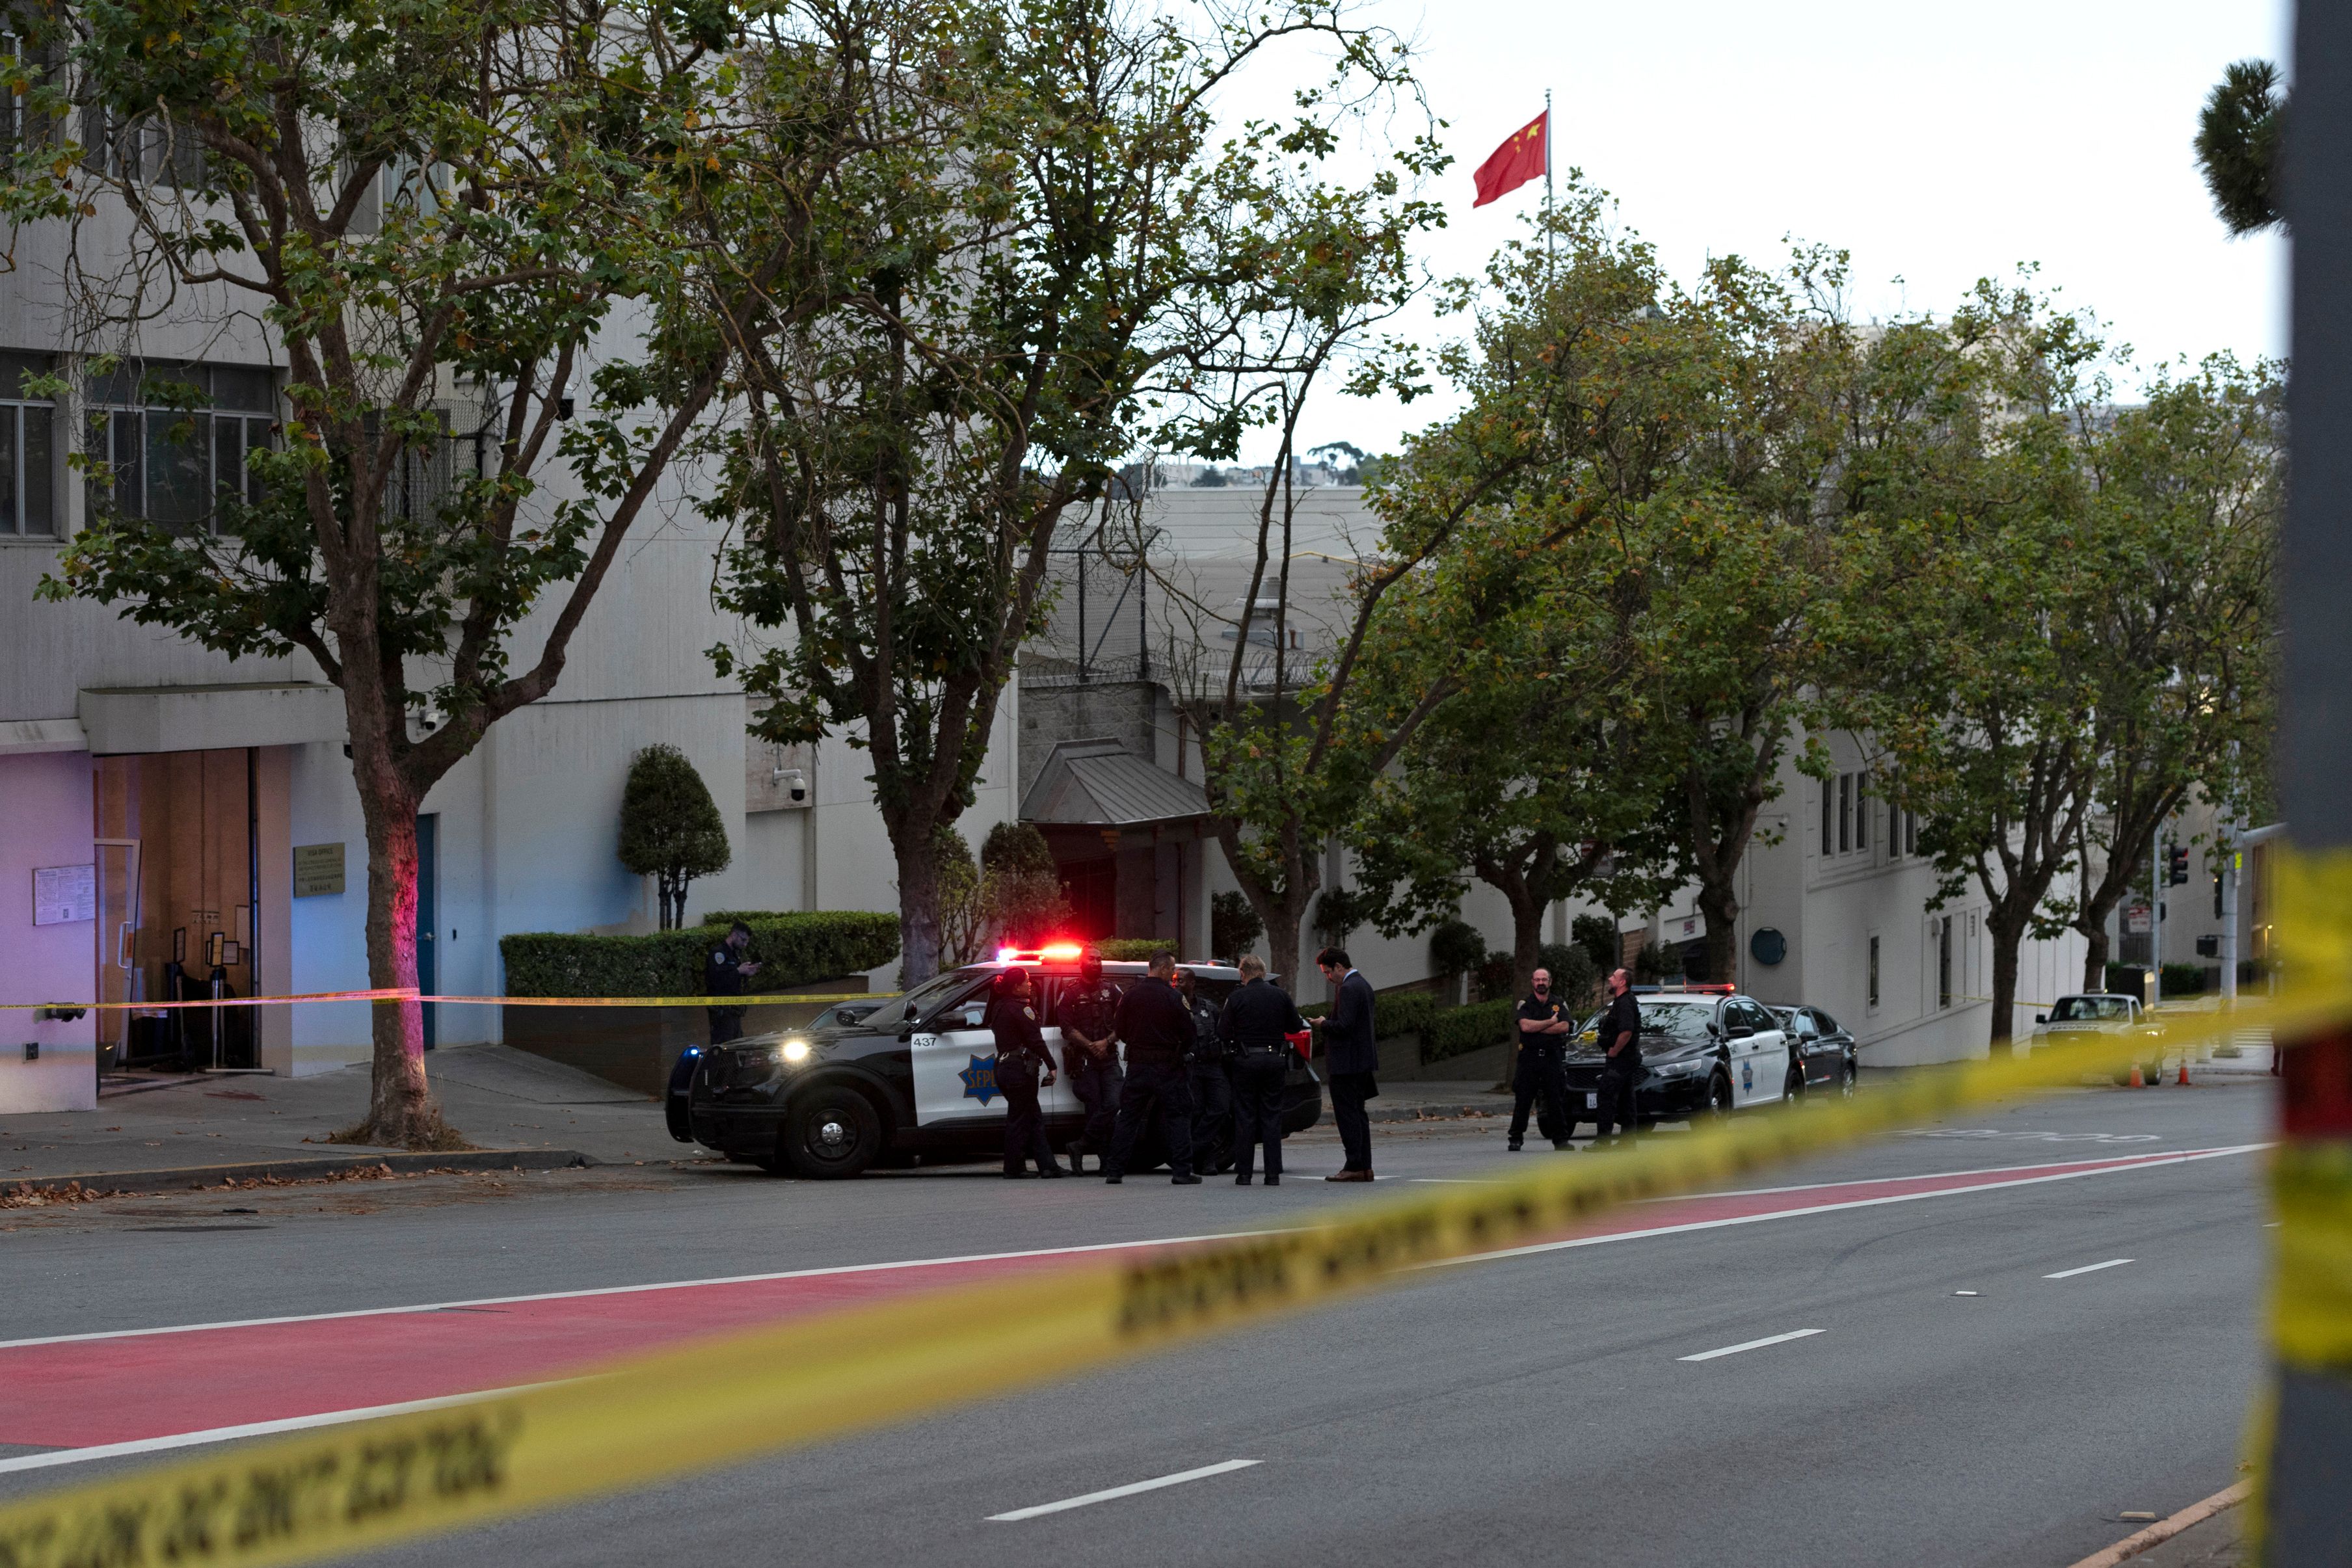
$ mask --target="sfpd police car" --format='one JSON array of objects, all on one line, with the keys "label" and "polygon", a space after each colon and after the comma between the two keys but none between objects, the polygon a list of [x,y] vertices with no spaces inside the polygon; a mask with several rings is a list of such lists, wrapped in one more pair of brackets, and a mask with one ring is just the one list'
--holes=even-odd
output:
[{"label": "sfpd police car", "polygon": [[[994,1041],[983,1020],[992,986],[1005,967],[1026,967],[1039,987],[1044,1039],[1061,1069],[1060,1004],[1078,985],[1079,946],[1059,945],[1036,952],[1001,951],[995,960],[946,971],[906,996],[835,1005],[805,1028],[748,1037],[698,1052],[672,1080],[667,1110],[672,1135],[767,1169],[824,1179],[854,1176],[876,1165],[992,1158],[1002,1155],[1006,1107],[994,1082]],[[1041,1094],[1047,1137],[1058,1152],[1081,1134],[1086,1116],[1065,1068]],[[1321,1085],[1305,1064],[1293,1064],[1286,1090],[1283,1128],[1293,1133],[1313,1125],[1321,1113]],[[1189,963],[1201,998],[1221,1004],[1240,979],[1228,966]],[[1104,979],[1120,989],[1147,980],[1141,963],[1104,962]],[[1162,1161],[1155,1119],[1129,1165],[1146,1170]]]},{"label": "sfpd police car", "polygon": [[[1801,1097],[1807,1080],[1801,1061],[1793,1061],[1789,1034],[1764,1005],[1723,987],[1675,991],[1648,991],[1638,996],[1643,1076],[1636,1087],[1636,1114],[1641,1123],[1715,1114]],[[1604,1012],[1586,1021],[1566,1060],[1570,1114],[1595,1111],[1604,1052],[1598,1032]]]}]

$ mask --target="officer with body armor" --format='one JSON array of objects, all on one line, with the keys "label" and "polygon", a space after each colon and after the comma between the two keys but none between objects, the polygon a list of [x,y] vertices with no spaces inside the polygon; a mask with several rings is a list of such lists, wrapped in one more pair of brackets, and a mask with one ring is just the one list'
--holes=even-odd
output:
[{"label": "officer with body armor", "polygon": [[1034,1157],[1039,1176],[1055,1177],[1067,1174],[1055,1163],[1045,1133],[1040,1097],[1040,1073],[1044,1086],[1052,1086],[1055,1072],[1038,1022],[1033,988],[1027,970],[1016,967],[1004,970],[996,979],[985,1017],[995,1041],[994,1085],[1005,1100],[1008,1113],[1003,1173],[1008,1180],[1026,1176],[1025,1163]]},{"label": "officer with body armor", "polygon": [[1233,1127],[1234,1087],[1230,1048],[1223,1029],[1220,1007],[1199,994],[1195,974],[1189,968],[1178,969],[1177,987],[1193,1019],[1196,1037],[1191,1062],[1191,1081],[1194,1107],[1192,1131],[1195,1169],[1204,1174],[1219,1174],[1231,1166],[1231,1150],[1235,1141]]},{"label": "officer with body armor", "polygon": [[1081,957],[1077,982],[1064,992],[1056,1013],[1064,1041],[1063,1064],[1073,1092],[1087,1109],[1083,1138],[1069,1149],[1073,1172],[1082,1172],[1084,1154],[1093,1154],[1100,1169],[1111,1147],[1122,1075],[1116,1046],[1116,1018],[1120,992],[1105,979],[1099,955],[1089,951]]},{"label": "officer with body armor", "polygon": [[1239,1167],[1235,1186],[1250,1186],[1256,1151],[1263,1149],[1265,1186],[1280,1185],[1282,1116],[1287,1071],[1293,1059],[1290,1038],[1308,1031],[1290,997],[1268,981],[1264,961],[1254,955],[1244,955],[1238,962],[1243,983],[1229,998],[1222,1012],[1222,1032],[1229,1046],[1236,1101],[1233,1155]]}]

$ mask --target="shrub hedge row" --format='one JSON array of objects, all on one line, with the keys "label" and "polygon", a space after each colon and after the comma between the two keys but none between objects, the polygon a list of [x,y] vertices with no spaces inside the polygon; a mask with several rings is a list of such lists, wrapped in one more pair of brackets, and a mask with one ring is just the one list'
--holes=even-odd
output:
[{"label": "shrub hedge row", "polygon": [[703,989],[703,967],[714,938],[710,927],[741,919],[752,931],[749,956],[764,967],[750,982],[754,992],[774,991],[877,967],[898,956],[898,917],[887,913],[822,911],[814,913],[722,912],[708,915],[702,927],[638,936],[601,936],[568,933],[522,933],[500,940],[508,996],[634,997],[696,995]]},{"label": "shrub hedge row", "polygon": [[[1383,1040],[1412,1035],[1424,1036],[1423,1051],[1427,1051],[1426,1037],[1435,1020],[1444,1016],[1433,993],[1416,991],[1375,994],[1375,1037]],[[1311,1019],[1328,1016],[1328,1003],[1314,1003],[1300,1007],[1301,1016]]]},{"label": "shrub hedge row", "polygon": [[1513,999],[1506,998],[1437,1011],[1424,1037],[1423,1061],[1437,1061],[1507,1041],[1517,1005]]},{"label": "shrub hedge row", "polygon": [[1163,951],[1175,952],[1179,950],[1172,939],[1155,937],[1138,938],[1108,938],[1094,942],[1091,946],[1106,961],[1125,962],[1148,962],[1154,954]]}]

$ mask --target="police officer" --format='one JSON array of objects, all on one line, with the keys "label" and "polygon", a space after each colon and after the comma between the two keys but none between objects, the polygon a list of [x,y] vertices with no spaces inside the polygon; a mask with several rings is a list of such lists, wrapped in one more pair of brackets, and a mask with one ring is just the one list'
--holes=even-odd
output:
[{"label": "police officer", "polygon": [[[752,933],[743,922],[734,922],[721,946],[710,951],[706,960],[705,990],[707,995],[730,997],[742,995],[745,981],[759,971],[761,965],[747,958]],[[740,1006],[706,1009],[712,1046],[740,1038],[745,1009]]]},{"label": "police officer", "polygon": [[1199,995],[1196,977],[1190,968],[1179,968],[1176,986],[1193,1019],[1195,1034],[1190,1078],[1193,1101],[1192,1134],[1195,1168],[1204,1174],[1218,1174],[1229,1167],[1234,1137],[1233,1119],[1234,1090],[1227,1042],[1223,1033],[1220,1007]]},{"label": "police officer", "polygon": [[[1600,1025],[1600,1041],[1607,1056],[1599,1081],[1596,1147],[1605,1143],[1631,1141],[1635,1127],[1636,1087],[1643,1073],[1639,1041],[1640,1020],[1638,1001],[1632,993],[1630,974],[1622,967],[1612,972],[1607,981],[1612,999]],[[1612,1138],[1612,1121],[1621,1131]]]},{"label": "police officer", "polygon": [[1084,1154],[1093,1153],[1100,1168],[1111,1147],[1122,1076],[1116,1044],[1116,1019],[1120,991],[1104,979],[1101,956],[1090,951],[1081,957],[1077,983],[1063,994],[1056,1012],[1064,1041],[1063,1062],[1072,1091],[1087,1110],[1083,1138],[1070,1148],[1072,1172],[1082,1172]]},{"label": "police officer", "polygon": [[1005,1100],[1008,1112],[1003,1174],[1009,1180],[1028,1176],[1024,1162],[1034,1157],[1040,1177],[1067,1175],[1055,1161],[1045,1134],[1040,1100],[1040,1071],[1045,1087],[1055,1082],[1055,1071],[1038,1024],[1032,983],[1027,970],[1013,967],[1003,972],[996,979],[985,1019],[995,1039],[994,1084]]},{"label": "police officer", "polygon": [[1538,1129],[1558,1150],[1570,1151],[1574,1122],[1566,1110],[1565,1036],[1575,1027],[1561,1001],[1551,994],[1549,971],[1540,967],[1532,972],[1531,992],[1517,1008],[1519,1051],[1515,1082],[1515,1103],[1507,1147],[1511,1152],[1521,1150],[1532,1103],[1540,1096]]},{"label": "police officer", "polygon": [[1268,981],[1263,959],[1245,954],[1238,962],[1243,982],[1227,1001],[1221,1016],[1222,1029],[1233,1050],[1232,1067],[1236,1104],[1234,1133],[1237,1186],[1251,1185],[1255,1149],[1264,1148],[1265,1186],[1279,1185],[1282,1167],[1281,1149],[1284,1090],[1291,1054],[1289,1036],[1308,1031],[1290,997]]},{"label": "police officer", "polygon": [[1146,1123],[1157,1115],[1175,1185],[1198,1185],[1202,1179],[1192,1171],[1191,1126],[1192,1111],[1187,1056],[1194,1037],[1193,1019],[1174,988],[1175,959],[1164,950],[1152,956],[1147,977],[1129,988],[1119,1000],[1115,1027],[1126,1048],[1127,1059],[1113,1142],[1103,1171],[1107,1184],[1118,1184]]}]

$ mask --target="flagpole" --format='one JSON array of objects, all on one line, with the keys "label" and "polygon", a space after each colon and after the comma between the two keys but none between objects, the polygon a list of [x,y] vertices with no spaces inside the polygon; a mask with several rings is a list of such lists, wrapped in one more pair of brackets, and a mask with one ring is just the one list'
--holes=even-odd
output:
[{"label": "flagpole", "polygon": [[1545,164],[1546,195],[1544,211],[1547,248],[1547,287],[1551,284],[1553,276],[1553,183],[1551,152],[1552,132],[1552,90],[1547,88],[1546,94],[1544,159]]}]

